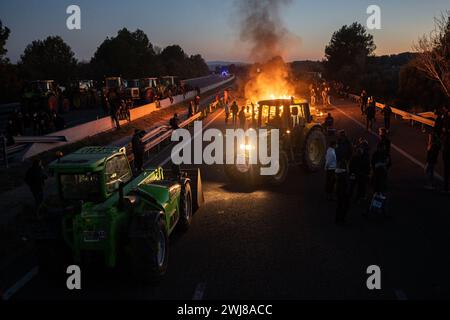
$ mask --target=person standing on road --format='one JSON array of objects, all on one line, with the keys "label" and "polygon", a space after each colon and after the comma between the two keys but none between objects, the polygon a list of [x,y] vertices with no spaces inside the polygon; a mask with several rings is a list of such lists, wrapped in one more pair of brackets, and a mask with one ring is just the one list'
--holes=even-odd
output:
[{"label": "person standing on road", "polygon": [[246,117],[245,106],[243,106],[240,111],[238,117],[239,115],[240,128],[244,130],[246,129]]},{"label": "person standing on road", "polygon": [[339,133],[337,144],[336,153],[337,162],[339,163],[344,162],[348,168],[348,166],[349,162],[352,156],[353,150],[352,144],[350,140],[348,138],[346,134],[345,130],[341,130]]},{"label": "person standing on road", "polygon": [[356,202],[364,201],[366,198],[367,189],[367,185],[369,180],[370,172],[370,163],[369,144],[364,138],[359,139],[359,144],[358,148],[359,150],[360,156],[358,164],[358,170],[356,178]]},{"label": "person standing on road", "polygon": [[388,105],[386,105],[383,109],[384,121],[384,126],[389,133],[391,124],[392,108]]},{"label": "person standing on road", "polygon": [[335,153],[336,146],[336,142],[332,141],[330,144],[329,148],[327,149],[325,165],[326,175],[326,187],[325,185],[326,196],[327,200],[332,200],[333,198],[333,194],[335,183],[335,172],[337,167],[336,152]]},{"label": "person standing on road", "polygon": [[373,131],[373,127],[375,122],[376,110],[375,101],[373,97],[372,96],[369,100],[369,103],[365,112],[366,114],[366,127],[367,131]]},{"label": "person standing on road", "polygon": [[225,124],[228,124],[228,122],[230,114],[230,110],[229,106],[227,102],[224,103],[225,117]]},{"label": "person standing on road", "polygon": [[47,177],[42,166],[41,160],[35,159],[31,167],[27,171],[25,177],[25,181],[33,195],[35,203],[37,209],[42,203],[44,199],[44,191],[45,181]]},{"label": "person standing on road", "polygon": [[349,184],[348,177],[347,164],[342,160],[337,167],[336,172],[336,193],[337,197],[336,218],[336,224],[341,224],[345,223],[347,213],[349,209]]},{"label": "person standing on road", "polygon": [[384,194],[387,192],[388,186],[387,188],[388,171],[390,164],[389,158],[387,153],[383,144],[379,143],[376,150],[372,156],[371,162],[373,175],[373,181],[374,192]]},{"label": "person standing on road", "polygon": [[237,125],[237,121],[239,110],[239,108],[236,102],[237,101],[234,101],[231,107],[232,119],[233,125],[236,130]]},{"label": "person standing on road", "polygon": [[441,148],[440,139],[438,135],[433,133],[429,135],[429,141],[427,151],[427,161],[425,171],[427,178],[427,184],[425,187],[426,189],[433,190],[435,187],[435,180],[434,182],[435,174],[435,167],[438,161],[439,153]]},{"label": "person standing on road", "polygon": [[388,136],[388,132],[387,132],[386,128],[380,128],[379,131],[379,144],[381,144],[383,148],[386,152],[388,157],[390,158],[391,154],[391,141]]},{"label": "person standing on road", "polygon": [[365,115],[368,102],[368,98],[367,94],[365,90],[363,90],[360,96],[360,106],[362,115]]},{"label": "person standing on road", "polygon": [[117,89],[111,89],[108,95],[108,99],[110,106],[110,114],[111,118],[117,129],[120,129],[120,122],[118,116],[119,111],[120,107],[120,98],[116,90]]},{"label": "person standing on road", "polygon": [[143,169],[145,146],[142,140],[144,133],[142,130],[137,129],[136,128],[133,136],[132,139],[132,149],[134,157],[134,164],[136,172],[136,173],[140,173]]}]

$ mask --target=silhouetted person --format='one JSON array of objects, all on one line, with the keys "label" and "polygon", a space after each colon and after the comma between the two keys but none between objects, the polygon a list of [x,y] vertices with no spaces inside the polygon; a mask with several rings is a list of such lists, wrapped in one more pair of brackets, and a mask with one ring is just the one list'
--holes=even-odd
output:
[{"label": "silhouetted person", "polygon": [[116,90],[115,89],[111,89],[108,95],[108,99],[110,107],[110,114],[111,118],[117,129],[120,129],[120,122],[118,116],[120,108],[120,98]]},{"label": "silhouetted person", "polygon": [[388,136],[388,134],[386,128],[380,128],[379,131],[379,141],[378,143],[382,145],[388,156],[389,158],[391,154],[391,141]]},{"label": "silhouetted person", "polygon": [[428,189],[435,189],[435,167],[438,161],[440,149],[441,149],[440,137],[436,133],[432,133],[429,137],[429,141],[427,151],[427,161],[426,165],[425,172],[427,176],[427,184],[425,187]]},{"label": "silhouetted person", "polygon": [[132,139],[132,149],[134,157],[134,161],[135,169],[137,172],[141,172],[143,169],[144,156],[145,150],[145,146],[143,142],[142,141],[142,137],[144,136],[144,132],[136,128],[133,136]]},{"label": "silhouetted person", "polygon": [[373,175],[373,184],[374,192],[377,193],[386,194],[388,186],[387,185],[388,171],[390,164],[389,158],[387,153],[383,145],[384,144],[378,144],[376,150],[372,156],[371,162]]},{"label": "silhouetted person", "polygon": [[329,201],[333,198],[333,194],[335,183],[335,172],[337,167],[336,154],[335,150],[336,148],[336,142],[332,141],[330,144],[329,148],[327,149],[325,165],[326,177],[325,186],[326,196]]},{"label": "silhouetted person", "polygon": [[179,129],[179,119],[177,113],[175,113],[173,117],[169,120],[169,124],[173,130],[175,130]]},{"label": "silhouetted person", "polygon": [[336,155],[337,161],[338,163],[343,162],[344,162],[347,166],[352,156],[352,148],[353,150],[352,144],[348,138],[345,131],[341,130],[339,134],[337,142]]},{"label": "silhouetted person", "polygon": [[362,115],[364,115],[366,112],[366,110],[368,102],[368,98],[367,94],[365,90],[363,90],[360,96],[360,106]]},{"label": "silhouetted person", "polygon": [[349,209],[349,197],[350,199],[349,190],[349,183],[347,167],[346,163],[343,161],[341,161],[338,166],[336,170],[336,194],[337,198],[336,217],[336,223],[341,224],[345,222],[346,216]]},{"label": "silhouetted person", "polygon": [[391,121],[392,112],[392,108],[390,106],[386,105],[383,110],[384,120],[384,125],[387,131],[390,131]]},{"label": "silhouetted person", "polygon": [[324,125],[327,130],[330,129],[332,129],[334,126],[334,119],[331,113],[328,113],[327,117],[325,118]]},{"label": "silhouetted person", "polygon": [[232,119],[233,125],[235,129],[237,126],[237,121],[239,110],[239,108],[236,102],[237,101],[234,101],[231,107]]},{"label": "silhouetted person", "polygon": [[371,98],[366,110],[366,128],[368,131],[372,131],[375,121],[376,113],[376,109],[375,100],[372,98]]},{"label": "silhouetted person", "polygon": [[27,171],[25,177],[25,181],[33,195],[35,203],[37,209],[42,203],[44,199],[44,189],[45,181],[47,177],[44,172],[42,165],[41,160],[35,159],[31,167]]},{"label": "silhouetted person", "polygon": [[245,107],[242,107],[241,110],[238,115],[239,116],[240,128],[245,130],[246,124],[246,120]]},{"label": "silhouetted person", "polygon": [[228,104],[229,103],[225,103],[224,105],[225,115],[225,124],[228,124],[228,122],[230,114],[230,108]]}]

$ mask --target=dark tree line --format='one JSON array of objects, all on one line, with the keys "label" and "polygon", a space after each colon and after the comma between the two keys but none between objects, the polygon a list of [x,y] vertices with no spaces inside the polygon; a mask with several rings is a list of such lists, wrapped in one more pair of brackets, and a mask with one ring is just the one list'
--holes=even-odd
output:
[{"label": "dark tree line", "polygon": [[90,79],[100,81],[106,76],[121,76],[125,78],[157,77],[166,75],[177,76],[181,78],[190,78],[203,76],[209,74],[208,66],[200,54],[188,56],[179,45],[172,45],[162,49],[153,46],[148,37],[141,29],[132,32],[125,28],[119,30],[116,36],[104,40],[99,46],[90,61],[77,61],[74,53],[60,36],[50,36],[43,40],[37,40],[28,45],[17,64],[11,64],[5,57],[7,52],[6,43],[11,31],[0,23],[0,101],[12,101],[18,99],[22,87],[27,81],[36,80],[55,80],[59,84],[64,86],[69,84],[72,80]]},{"label": "dark tree line", "polygon": [[[383,102],[391,103],[398,107],[405,109],[419,108],[430,110],[441,107],[448,103],[448,99],[440,88],[440,84],[422,72],[417,66],[417,61],[420,57],[420,53],[404,53],[395,55],[377,56],[373,54],[376,46],[373,38],[361,24],[354,23],[349,26],[344,26],[333,34],[329,44],[325,47],[325,58],[324,64],[326,79],[335,80],[349,87],[353,93],[358,93],[365,89],[371,95]],[[442,36],[447,43],[450,36]],[[449,62],[441,61],[441,65]]]}]

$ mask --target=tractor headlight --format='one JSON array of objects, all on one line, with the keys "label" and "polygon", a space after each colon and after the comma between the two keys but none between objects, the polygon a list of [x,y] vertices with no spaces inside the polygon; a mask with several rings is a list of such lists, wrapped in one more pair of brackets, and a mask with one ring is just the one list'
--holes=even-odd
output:
[{"label": "tractor headlight", "polygon": [[240,147],[241,150],[244,151],[251,151],[255,149],[255,147],[253,145],[249,144],[241,144]]}]

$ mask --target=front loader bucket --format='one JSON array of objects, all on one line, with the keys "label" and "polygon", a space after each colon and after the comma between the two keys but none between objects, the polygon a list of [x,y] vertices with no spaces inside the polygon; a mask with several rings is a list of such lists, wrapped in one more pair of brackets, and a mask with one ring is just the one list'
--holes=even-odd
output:
[{"label": "front loader bucket", "polygon": [[196,212],[205,202],[203,190],[202,186],[202,182],[201,173],[200,169],[189,169],[187,170],[183,170],[183,171],[187,172],[188,176],[189,177],[191,181],[191,185],[193,201],[193,211]]}]

